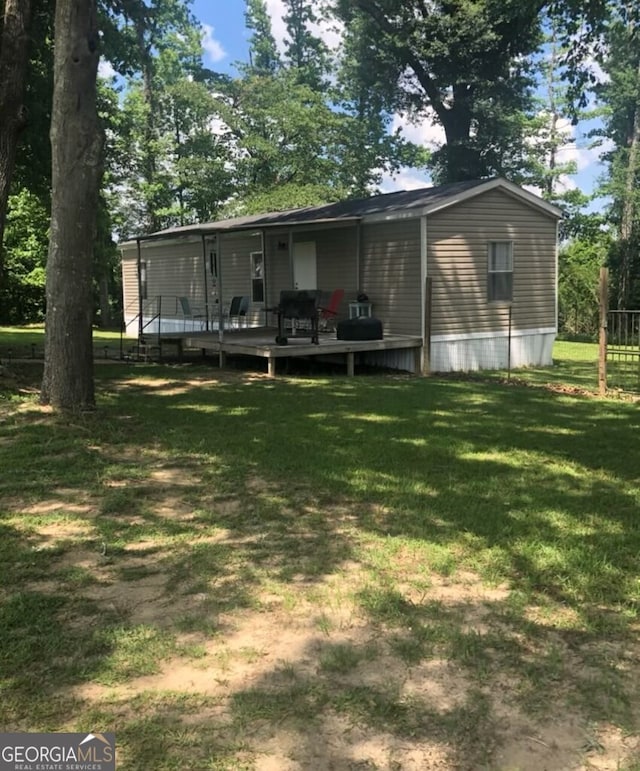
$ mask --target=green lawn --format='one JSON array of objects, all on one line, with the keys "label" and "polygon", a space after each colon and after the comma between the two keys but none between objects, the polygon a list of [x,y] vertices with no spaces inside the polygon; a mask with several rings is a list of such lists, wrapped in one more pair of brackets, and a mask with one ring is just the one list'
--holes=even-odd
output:
[{"label": "green lawn", "polygon": [[479,373],[481,377],[496,380],[502,380],[508,377],[515,383],[580,389],[596,393],[598,389],[598,345],[594,343],[576,342],[557,340],[554,346],[553,353],[553,367],[533,367],[513,370],[510,375],[505,371]]},{"label": "green lawn", "polygon": [[[105,365],[97,369],[98,411],[72,419],[41,410],[26,385],[37,382],[38,364],[17,369],[21,393],[0,392],[0,723],[4,730],[116,730],[120,769],[396,769],[413,768],[520,769],[598,767],[638,769],[640,545],[640,415],[637,404],[496,381],[393,376],[269,378],[199,366]],[[582,388],[592,350],[562,344],[557,358]],[[525,373],[533,384],[553,381],[556,369]]]},{"label": "green lawn", "polygon": [[[0,327],[0,359],[42,358],[44,353],[44,325],[33,325],[21,327]],[[93,333],[94,355],[98,358],[118,358],[120,349],[120,332],[115,330],[109,331],[94,329]]]}]

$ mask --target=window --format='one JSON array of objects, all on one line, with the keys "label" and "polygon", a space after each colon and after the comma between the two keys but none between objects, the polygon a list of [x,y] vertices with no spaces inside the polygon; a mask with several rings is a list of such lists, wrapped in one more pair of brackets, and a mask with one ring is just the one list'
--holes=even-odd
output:
[{"label": "window", "polygon": [[140,261],[140,292],[141,300],[147,300],[147,263],[144,261]]},{"label": "window", "polygon": [[505,301],[511,301],[513,293],[513,242],[494,241],[489,243],[488,262],[488,302]]},{"label": "window", "polygon": [[264,302],[264,260],[262,252],[253,252],[250,254],[251,262],[252,303],[253,302],[259,303]]}]

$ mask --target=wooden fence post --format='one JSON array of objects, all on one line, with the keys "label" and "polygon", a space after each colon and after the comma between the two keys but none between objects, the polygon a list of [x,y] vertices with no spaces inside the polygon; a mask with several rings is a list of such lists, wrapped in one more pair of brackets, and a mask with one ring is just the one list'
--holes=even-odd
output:
[{"label": "wooden fence post", "polygon": [[606,395],[607,387],[607,372],[606,368],[607,354],[607,332],[608,310],[608,269],[603,267],[600,269],[599,288],[599,306],[600,310],[599,333],[599,351],[598,374],[599,392],[601,396]]}]

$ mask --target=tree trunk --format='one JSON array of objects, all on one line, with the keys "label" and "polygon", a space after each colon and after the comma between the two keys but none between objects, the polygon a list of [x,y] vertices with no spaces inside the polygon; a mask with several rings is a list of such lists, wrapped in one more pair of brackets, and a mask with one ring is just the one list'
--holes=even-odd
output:
[{"label": "tree trunk", "polygon": [[102,155],[102,138],[96,110],[96,80],[99,55],[96,5],[95,0],[57,0],[55,21],[54,86],[51,131],[52,159],[52,216],[47,268],[45,364],[40,401],[60,409],[76,410],[89,409],[94,406],[92,339],[92,267]]},{"label": "tree trunk", "polygon": [[23,101],[28,60],[28,34],[31,17],[31,0],[4,0],[4,20],[1,28],[0,45],[0,278],[3,268],[2,247],[6,218],[6,211],[11,181],[15,165],[16,151],[19,135],[26,125],[27,115]]},{"label": "tree trunk", "polygon": [[624,197],[620,227],[620,253],[621,257],[619,283],[618,309],[627,309],[630,297],[630,291],[632,283],[631,270],[635,250],[639,247],[634,242],[635,224],[638,213],[636,209],[636,191],[638,175],[640,168],[640,63],[636,71],[636,100],[634,106],[633,120],[631,124],[628,139],[629,154],[625,178]]},{"label": "tree trunk", "polygon": [[453,86],[453,95],[451,107],[446,107],[441,102],[436,110],[445,132],[446,143],[439,151],[445,176],[439,176],[438,183],[463,181],[484,177],[484,169],[481,159],[480,151],[471,144],[471,128],[474,105],[474,88],[466,84],[458,84]]}]

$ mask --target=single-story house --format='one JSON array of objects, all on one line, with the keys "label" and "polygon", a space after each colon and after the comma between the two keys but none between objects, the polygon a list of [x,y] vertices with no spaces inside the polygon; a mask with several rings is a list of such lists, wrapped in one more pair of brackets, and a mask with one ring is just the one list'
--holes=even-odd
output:
[{"label": "single-story house", "polygon": [[[345,289],[339,319],[364,310],[381,320],[385,334],[420,337],[430,371],[443,372],[550,364],[557,327],[557,228],[562,212],[539,197],[500,177],[378,195],[370,198],[172,228],[126,241],[121,245],[125,325],[130,335],[159,329],[172,332],[204,330],[224,334],[224,312],[234,296],[248,296],[250,303],[245,322],[250,326],[264,326],[268,316],[265,310],[278,304],[281,289]],[[375,354],[383,364],[413,371],[416,359],[401,351],[380,351]],[[354,305],[364,295],[368,305]]]}]

